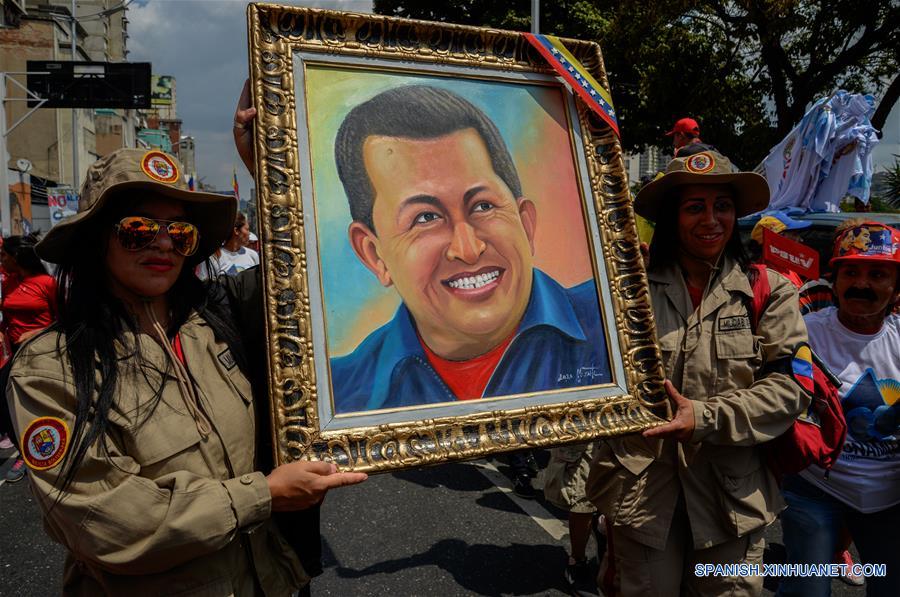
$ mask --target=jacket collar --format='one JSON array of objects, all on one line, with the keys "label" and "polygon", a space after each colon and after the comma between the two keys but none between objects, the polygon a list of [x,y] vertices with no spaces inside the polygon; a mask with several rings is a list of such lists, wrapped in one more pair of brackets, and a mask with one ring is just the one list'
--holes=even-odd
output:
[{"label": "jacket collar", "polygon": [[[541,326],[548,326],[573,339],[581,341],[588,341],[565,289],[548,275],[535,268],[533,272],[533,280],[531,294],[528,305],[516,333],[513,343],[528,330]],[[427,357],[419,340],[412,316],[405,304],[401,304],[393,319],[387,324],[381,347],[378,354],[371,396],[368,402],[368,408],[378,408],[387,401],[391,378],[396,367],[408,359],[417,359],[425,365]]]},{"label": "jacket collar", "polygon": [[[703,296],[700,320],[715,311],[728,301],[731,292],[740,292],[752,298],[753,292],[746,273],[740,267],[737,261],[728,256],[723,256],[721,270],[711,281],[708,292]],[[677,263],[673,263],[660,270],[651,270],[648,274],[648,279],[652,282],[663,285],[666,296],[687,322],[693,311],[681,268]]]},{"label": "jacket collar", "polygon": [[[124,331],[122,339],[115,343],[116,351],[120,358],[130,360],[136,357],[138,344],[140,346],[141,366],[163,373],[174,380],[174,375],[166,353],[153,336],[141,333],[136,334],[129,331]],[[184,324],[180,327],[178,332],[183,338],[187,336],[195,340],[199,339],[202,333],[200,328],[208,326],[198,313],[192,310]]]}]

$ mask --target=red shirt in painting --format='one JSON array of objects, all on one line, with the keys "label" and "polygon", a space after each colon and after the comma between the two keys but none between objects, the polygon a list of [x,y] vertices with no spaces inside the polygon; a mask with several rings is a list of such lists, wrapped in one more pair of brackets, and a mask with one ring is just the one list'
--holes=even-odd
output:
[{"label": "red shirt in painting", "polygon": [[459,400],[468,400],[481,398],[492,375],[505,351],[515,336],[514,332],[501,344],[487,353],[465,361],[455,361],[444,359],[434,353],[419,339],[430,364]]},{"label": "red shirt in painting", "polygon": [[14,346],[20,343],[22,335],[30,331],[45,329],[54,321],[56,313],[56,282],[54,278],[46,274],[39,274],[24,279],[16,286],[12,287],[2,298],[2,309],[5,328],[10,341]]}]

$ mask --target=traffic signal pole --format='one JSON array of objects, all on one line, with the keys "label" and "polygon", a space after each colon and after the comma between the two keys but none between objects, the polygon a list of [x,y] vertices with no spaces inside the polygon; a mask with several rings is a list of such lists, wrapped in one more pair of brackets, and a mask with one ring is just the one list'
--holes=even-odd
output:
[{"label": "traffic signal pole", "polygon": [[[79,187],[78,133],[77,114],[77,108],[72,108],[72,152],[73,158],[72,189],[78,189]],[[77,21],[75,12],[76,10],[76,0],[72,0],[71,5],[71,26],[70,30],[71,44],[71,59],[74,63],[77,60],[76,55],[76,31]]]},{"label": "traffic signal pole", "polygon": [[[26,87],[9,75],[48,74],[44,72],[0,72],[0,163],[0,203],[0,220],[2,236],[9,236],[11,231],[10,222],[11,213],[10,205],[8,172],[10,157],[7,150],[7,137],[14,129],[44,104],[47,100],[30,91]],[[6,101],[28,101],[30,100],[39,102],[7,129],[6,106]],[[14,84],[26,92],[26,98],[6,98],[7,82]]]},{"label": "traffic signal pole", "polygon": [[6,73],[0,73],[0,163],[0,207],[0,224],[2,224],[2,237],[10,236],[10,220],[9,185],[8,176],[9,156],[7,150],[6,111],[5,109],[6,95]]}]

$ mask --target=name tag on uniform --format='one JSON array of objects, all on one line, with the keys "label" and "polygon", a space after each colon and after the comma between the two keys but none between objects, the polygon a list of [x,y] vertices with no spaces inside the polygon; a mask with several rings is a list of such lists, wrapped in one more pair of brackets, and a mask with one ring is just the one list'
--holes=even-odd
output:
[{"label": "name tag on uniform", "polygon": [[746,329],[750,329],[750,317],[745,315],[743,316],[739,316],[723,317],[718,320],[718,331],[722,332],[726,332]]},{"label": "name tag on uniform", "polygon": [[218,359],[226,369],[230,371],[232,369],[236,366],[236,362],[232,354],[229,349],[225,349],[224,351],[217,355]]}]

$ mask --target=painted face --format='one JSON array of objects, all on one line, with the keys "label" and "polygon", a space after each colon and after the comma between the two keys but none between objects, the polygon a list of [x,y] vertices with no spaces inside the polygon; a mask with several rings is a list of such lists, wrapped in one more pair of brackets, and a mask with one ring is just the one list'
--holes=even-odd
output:
[{"label": "painted face", "polygon": [[680,250],[692,258],[711,263],[715,262],[730,238],[734,228],[736,218],[733,190],[727,185],[691,184],[679,187],[678,232]]},{"label": "painted face", "polygon": [[873,240],[868,228],[863,228],[858,231],[848,233],[841,242],[841,248],[845,250],[852,249],[856,249],[860,251],[866,251]]},{"label": "painted face", "polygon": [[857,261],[849,260],[838,263],[833,287],[840,312],[855,317],[870,317],[885,314],[887,308],[898,299],[898,265],[889,262],[881,263],[861,260]]},{"label": "painted face", "polygon": [[420,334],[431,349],[445,358],[464,359],[488,352],[516,330],[529,300],[531,289],[535,207],[530,200],[514,197],[502,179],[494,172],[485,143],[474,129],[465,129],[441,137],[421,140],[379,136],[368,137],[363,146],[364,163],[375,193],[373,212],[374,232],[358,222],[350,226],[350,237],[357,254],[384,286],[393,285],[412,314]]},{"label": "painted face", "polygon": [[[110,227],[108,248],[106,262],[113,293],[123,299],[144,297],[149,298],[161,296],[171,289],[181,272],[185,257],[175,251],[164,224],[153,241],[145,248],[135,251],[126,250],[119,242],[114,229]],[[125,216],[141,216],[157,220],[180,221],[186,220],[186,212],[182,203],[169,199],[151,196],[143,197]]]}]

